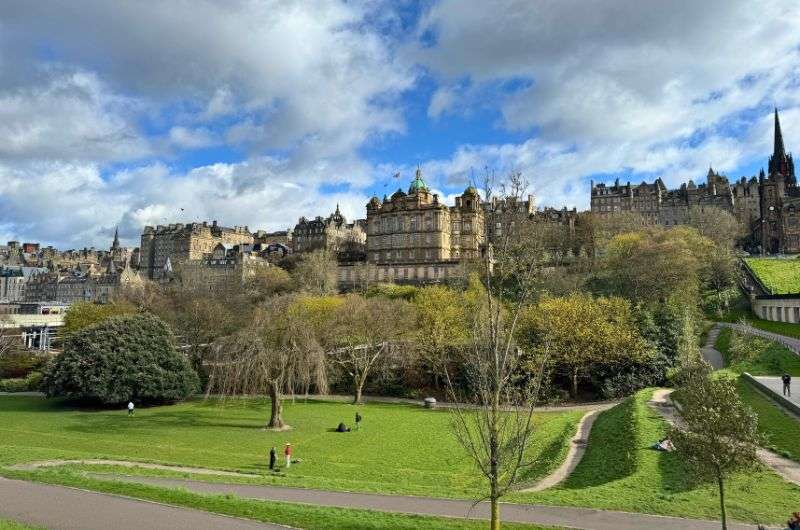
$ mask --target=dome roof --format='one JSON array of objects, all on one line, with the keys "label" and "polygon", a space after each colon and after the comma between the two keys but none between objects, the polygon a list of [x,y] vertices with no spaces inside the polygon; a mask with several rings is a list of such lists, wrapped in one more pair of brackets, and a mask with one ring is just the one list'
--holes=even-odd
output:
[{"label": "dome roof", "polygon": [[464,194],[464,195],[479,196],[478,190],[473,186],[470,186],[465,189]]},{"label": "dome roof", "polygon": [[421,170],[419,168],[416,170],[415,179],[411,183],[408,193],[410,194],[415,193],[422,191],[429,191],[427,186],[422,178]]}]

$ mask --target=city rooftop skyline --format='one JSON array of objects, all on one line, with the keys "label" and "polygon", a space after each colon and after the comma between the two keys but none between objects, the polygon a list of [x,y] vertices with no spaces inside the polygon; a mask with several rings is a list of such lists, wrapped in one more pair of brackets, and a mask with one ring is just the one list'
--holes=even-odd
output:
[{"label": "city rooftop skyline", "polygon": [[552,3],[509,0],[493,3],[384,1],[295,3],[184,1],[122,4],[88,0],[66,3],[11,1],[0,8],[0,240],[38,241],[61,248],[106,247],[118,225],[123,245],[136,246],[142,226],[218,219],[221,223],[275,231],[292,226],[300,216],[329,215],[338,203],[348,219],[363,217],[367,200],[407,187],[419,165],[429,186],[448,203],[489,166],[501,174],[515,169],[526,174],[539,205],[588,209],[589,182],[638,181],[661,177],[669,187],[704,178],[709,166],[733,179],[756,174],[771,153],[773,107],[779,107],[787,151],[800,145],[799,45],[800,5],[791,0],[747,1],[601,2],[588,9],[578,0]]}]

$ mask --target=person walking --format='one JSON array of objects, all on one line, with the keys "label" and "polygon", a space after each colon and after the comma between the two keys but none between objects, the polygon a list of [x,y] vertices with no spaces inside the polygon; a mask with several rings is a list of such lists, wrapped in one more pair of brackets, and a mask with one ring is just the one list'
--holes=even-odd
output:
[{"label": "person walking", "polygon": [[786,396],[791,397],[791,375],[787,373],[784,373],[781,378],[783,383],[783,395]]},{"label": "person walking", "polygon": [[276,449],[273,445],[269,453],[269,467],[270,471],[275,469],[276,459],[277,451],[276,453]]},{"label": "person walking", "polygon": [[289,468],[291,464],[292,452],[292,447],[291,443],[286,443],[284,451],[284,453],[286,461],[286,468]]},{"label": "person walking", "polygon": [[362,417],[358,411],[357,411],[355,415],[355,430],[358,431],[360,427],[360,423],[362,419]]},{"label": "person walking", "polygon": [[127,407],[128,409],[128,414],[129,416],[133,416],[135,407],[133,402],[131,401],[130,400]]}]

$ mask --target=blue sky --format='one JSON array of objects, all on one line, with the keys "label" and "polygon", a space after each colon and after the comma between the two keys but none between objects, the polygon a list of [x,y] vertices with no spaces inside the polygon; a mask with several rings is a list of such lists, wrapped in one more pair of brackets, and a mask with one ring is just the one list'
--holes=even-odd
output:
[{"label": "blue sky", "polygon": [[223,224],[270,230],[292,227],[299,216],[328,215],[338,203],[348,217],[363,217],[367,199],[405,187],[419,164],[429,185],[449,200],[488,168],[499,175],[521,170],[541,206],[588,207],[589,180],[649,180],[660,177],[669,185],[703,180],[709,165],[733,178],[755,174],[771,152],[773,106],[779,106],[788,150],[800,143],[799,54],[800,4],[789,0],[632,1],[608,0],[587,4],[585,0],[397,1],[174,0],[121,3],[91,0],[69,2],[9,0],[0,6],[0,240],[39,241],[65,248],[107,246],[117,225],[125,244],[136,245],[143,225],[218,219]]}]

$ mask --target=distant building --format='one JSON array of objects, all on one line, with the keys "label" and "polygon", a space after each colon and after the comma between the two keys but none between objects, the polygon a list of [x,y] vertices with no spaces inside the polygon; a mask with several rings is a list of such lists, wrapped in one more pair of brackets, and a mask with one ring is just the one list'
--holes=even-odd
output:
[{"label": "distant building", "polygon": [[146,226],[141,237],[139,260],[139,271],[145,279],[158,280],[165,279],[167,268],[173,268],[186,261],[204,259],[219,244],[228,245],[251,244],[255,241],[247,227],[238,227],[228,228],[220,226],[214,221],[210,224],[206,223],[174,224],[154,227]]},{"label": "distant building", "polygon": [[14,266],[0,266],[0,303],[12,303],[24,301],[27,283],[33,275],[47,271],[47,269],[34,267]]},{"label": "distant building", "polygon": [[247,281],[255,276],[258,272],[271,266],[269,259],[270,247],[262,244],[229,246],[219,243],[210,254],[199,260],[188,260],[181,263],[176,272],[183,287],[196,292],[203,292],[221,295],[238,291]]},{"label": "distant building", "polygon": [[301,217],[292,232],[292,248],[295,253],[308,252],[319,249],[323,249],[336,252],[346,249],[353,249],[364,246],[366,241],[366,233],[363,220],[357,220],[352,223],[348,223],[346,218],[342,215],[337,203],[335,212],[326,218],[319,216],[313,219]]}]

